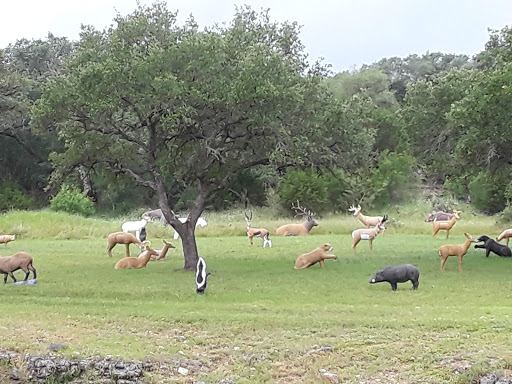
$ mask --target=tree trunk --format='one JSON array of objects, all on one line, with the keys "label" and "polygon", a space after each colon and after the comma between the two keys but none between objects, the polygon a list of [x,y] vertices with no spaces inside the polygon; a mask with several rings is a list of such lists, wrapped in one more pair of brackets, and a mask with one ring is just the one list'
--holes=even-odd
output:
[{"label": "tree trunk", "polygon": [[197,245],[195,237],[195,222],[186,221],[188,222],[182,224],[182,228],[178,232],[182,240],[182,245],[184,256],[184,270],[191,270],[195,271],[199,257],[198,254]]}]

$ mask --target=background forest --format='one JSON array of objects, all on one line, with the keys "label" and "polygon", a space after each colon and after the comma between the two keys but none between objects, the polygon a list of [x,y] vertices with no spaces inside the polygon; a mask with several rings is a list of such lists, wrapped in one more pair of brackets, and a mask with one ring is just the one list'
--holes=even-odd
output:
[{"label": "background forest", "polygon": [[[129,17],[116,19],[118,30],[95,31],[85,26],[79,42],[49,34],[45,40],[20,40],[0,50],[0,211],[48,207],[87,214],[119,215],[141,207],[157,207],[158,196],[144,186],[147,180],[140,179],[135,187],[133,174],[102,154],[101,146],[96,146],[96,157],[81,149],[85,143],[57,123],[52,127],[50,114],[43,108],[66,103],[55,99],[59,82],[72,81],[83,67],[97,58],[100,63],[114,62],[124,54],[143,58],[137,64],[141,70],[131,79],[116,79],[136,86],[151,78],[153,96],[169,84],[156,82],[163,70],[150,65],[156,47],[165,51],[186,47],[191,56],[172,56],[167,63],[177,73],[179,66],[194,65],[194,45],[209,44],[210,49],[203,49],[196,68],[203,68],[201,60],[213,66],[218,58],[249,56],[246,52],[237,52],[237,31],[249,30],[262,40],[250,43],[254,46],[267,44],[280,50],[288,65],[317,83],[278,83],[280,63],[275,64],[275,79],[255,64],[266,53],[254,53],[254,70],[244,84],[262,77],[267,81],[266,96],[274,91],[276,99],[297,101],[299,93],[290,93],[299,85],[304,88],[300,101],[315,122],[302,128],[315,132],[314,141],[337,149],[328,160],[323,152],[315,153],[298,139],[294,143],[282,141],[271,142],[266,130],[287,125],[293,129],[302,124],[302,120],[282,122],[286,116],[294,116],[285,103],[274,111],[275,103],[261,104],[259,97],[263,85],[236,88],[236,84],[221,81],[208,83],[209,89],[200,91],[216,102],[236,104],[243,119],[251,119],[253,130],[244,139],[258,146],[272,145],[281,149],[265,160],[241,161],[243,166],[208,170],[209,180],[222,179],[207,197],[205,207],[210,210],[222,210],[237,205],[269,206],[287,209],[297,200],[318,214],[345,210],[354,203],[376,208],[417,199],[461,200],[488,214],[502,213],[512,219],[510,204],[512,196],[512,28],[491,31],[484,51],[473,57],[438,52],[387,58],[350,72],[333,73],[322,63],[306,65],[296,23],[273,24],[266,13],[258,15],[247,8],[239,9],[230,28],[200,30],[192,18],[183,26],[165,24],[174,17],[158,3],[149,9],[140,9]],[[187,211],[197,197],[196,178],[187,178],[188,170],[179,175],[180,165],[162,168],[169,187],[169,204],[176,211]],[[167,122],[190,130],[190,107],[200,104],[192,86],[183,82],[194,101],[176,106],[175,113],[164,116]],[[94,91],[105,96],[113,93],[106,82],[109,68],[106,64],[89,78],[98,84]],[[257,120],[241,110],[248,99],[269,110],[264,119]],[[208,147],[210,155],[229,163],[228,147]],[[116,126],[126,115],[102,115],[102,124]],[[130,161],[129,150],[113,146],[109,150]],[[190,75],[190,84],[198,79],[203,82],[207,75],[197,71]],[[171,33],[180,37],[176,46],[164,45]],[[126,41],[128,35],[135,43],[128,47],[115,45],[115,39]],[[216,106],[196,111],[195,116],[216,113]],[[207,134],[211,121],[205,119],[202,128]],[[273,43],[263,37],[279,35]],[[142,92],[134,86],[127,94]],[[158,42],[153,44],[148,36],[157,36]],[[48,88],[53,91],[41,102]],[[185,55],[185,49],[174,51]],[[160,36],[159,30],[170,34]],[[190,153],[198,150],[191,146]]]}]

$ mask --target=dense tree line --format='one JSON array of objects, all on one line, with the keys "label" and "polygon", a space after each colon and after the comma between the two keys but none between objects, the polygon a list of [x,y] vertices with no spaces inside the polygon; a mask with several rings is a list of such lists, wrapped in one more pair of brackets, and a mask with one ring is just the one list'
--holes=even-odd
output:
[{"label": "dense tree line", "polygon": [[511,166],[512,30],[492,31],[484,50],[474,57],[437,52],[384,59],[355,71],[332,74],[320,63],[308,63],[294,23],[273,23],[268,12],[256,13],[247,7],[239,8],[230,24],[200,30],[192,17],[183,25],[176,24],[176,16],[161,3],[139,8],[126,17],[118,16],[113,27],[104,31],[85,26],[77,43],[51,35],[41,40],[21,40],[0,51],[0,210],[46,206],[64,184],[91,198],[97,211],[121,213],[140,207],[163,206],[170,211],[192,210],[197,217],[204,208],[223,209],[235,204],[267,205],[269,195],[285,208],[298,199],[316,212],[343,210],[356,201],[377,207],[415,197],[418,186],[442,187],[447,194],[470,201],[483,212],[496,213],[508,207],[512,192]]}]

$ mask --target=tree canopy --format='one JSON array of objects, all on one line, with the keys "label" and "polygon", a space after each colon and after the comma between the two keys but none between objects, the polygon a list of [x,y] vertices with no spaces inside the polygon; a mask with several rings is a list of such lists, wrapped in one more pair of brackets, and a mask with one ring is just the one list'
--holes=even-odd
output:
[{"label": "tree canopy", "polygon": [[[105,167],[115,173],[129,175],[139,184],[154,190],[166,218],[182,237],[186,270],[195,268],[197,252],[194,235],[195,224],[208,198],[224,186],[237,171],[260,165],[272,165],[277,168],[345,166],[349,168],[365,162],[372,143],[372,132],[364,127],[364,118],[357,124],[349,124],[345,119],[346,107],[335,101],[326,90],[322,80],[326,73],[320,65],[309,66],[298,36],[298,26],[294,23],[271,23],[268,12],[256,13],[247,7],[239,8],[231,24],[200,30],[192,17],[182,26],[177,25],[176,14],[168,11],[162,2],[148,7],[141,6],[131,15],[115,18],[116,25],[100,32],[89,26],[83,29],[76,53],[67,64],[65,73],[49,81],[34,111],[35,122],[38,127],[57,131],[67,150],[52,157],[62,175],[81,164],[92,170]],[[186,223],[179,222],[169,203],[169,196],[192,186],[196,189],[196,197]],[[360,101],[358,113],[366,104]]]}]

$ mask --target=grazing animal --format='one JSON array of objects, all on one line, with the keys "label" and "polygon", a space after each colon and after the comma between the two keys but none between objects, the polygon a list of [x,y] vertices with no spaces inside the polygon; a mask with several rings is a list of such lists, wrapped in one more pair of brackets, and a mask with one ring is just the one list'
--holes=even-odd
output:
[{"label": "grazing animal", "polygon": [[256,237],[260,237],[263,241],[263,249],[268,244],[270,249],[272,246],[272,242],[269,238],[269,232],[267,229],[263,228],[251,228],[251,224],[252,218],[253,215],[251,210],[250,214],[250,218],[246,213],[244,213],[246,224],[246,232],[249,239],[251,245],[253,245],[253,238]]},{"label": "grazing animal", "polygon": [[500,244],[493,239],[485,235],[482,235],[476,239],[476,242],[484,242],[484,244],[476,244],[474,247],[475,249],[480,248],[486,249],[486,257],[489,257],[490,252],[494,252],[496,254],[501,257],[512,257],[512,251],[508,246]]},{"label": "grazing animal", "polygon": [[330,244],[326,243],[325,244],[308,253],[300,255],[297,259],[295,263],[294,269],[304,269],[309,267],[317,263],[319,263],[322,268],[324,267],[324,259],[336,259],[337,257],[336,255],[326,253],[333,250],[333,248]]},{"label": "grazing animal", "polygon": [[146,241],[147,237],[147,232],[145,227],[143,227],[140,232],[139,240],[142,241],[140,242]]},{"label": "grazing animal", "polygon": [[456,221],[460,218],[459,215],[462,211],[454,211],[454,215],[450,220],[446,221],[434,221],[433,224],[433,238],[435,238],[436,234],[441,230],[446,230],[446,238],[448,238],[450,229],[455,225]]},{"label": "grazing animal", "polygon": [[109,257],[113,257],[111,251],[117,244],[126,244],[126,257],[130,257],[129,244],[136,244],[140,249],[144,249],[144,243],[137,239],[134,235],[130,233],[120,232],[116,232],[108,235],[107,242],[108,240],[107,251]]},{"label": "grazing animal", "polygon": [[374,227],[383,220],[384,216],[366,216],[361,213],[361,207],[359,204],[358,207],[352,206],[349,209],[349,211],[354,212],[352,216],[357,216],[359,220],[362,224],[368,228],[373,227]]},{"label": "grazing animal", "polygon": [[211,273],[206,270],[206,264],[205,260],[201,257],[199,257],[198,262],[196,268],[196,293],[199,294],[204,294],[207,287],[207,278],[210,274]]},{"label": "grazing animal", "polygon": [[[196,223],[196,228],[199,226],[203,227],[207,225],[207,221],[202,217],[199,217]],[[175,231],[173,236],[174,240],[176,240],[180,237],[177,231]],[[187,218],[178,218],[179,221],[183,223],[187,222]]]},{"label": "grazing animal", "polygon": [[314,226],[318,226],[318,223],[313,219],[314,213],[309,210],[306,210],[306,208],[300,206],[299,201],[297,201],[297,208],[292,203],[292,208],[296,213],[294,217],[301,216],[306,217],[306,221],[301,224],[287,224],[279,227],[276,231],[276,235],[283,236],[288,236],[292,235],[296,236],[309,234],[309,233]]},{"label": "grazing animal", "polygon": [[115,265],[115,269],[136,269],[145,268],[151,257],[157,254],[155,250],[151,249],[147,244],[146,250],[141,256],[137,257],[126,257],[119,260]]},{"label": "grazing animal", "polygon": [[[148,221],[161,221],[165,225],[169,225],[165,218],[161,209],[157,209],[149,211],[142,214],[142,218]],[[200,226],[203,227],[207,225],[207,220],[203,217],[199,217],[196,223],[196,227]],[[188,219],[184,217],[177,219],[184,224]],[[176,240],[180,237],[176,230],[174,233],[174,240]]]},{"label": "grazing animal", "polygon": [[441,270],[444,270],[446,260],[450,256],[457,256],[459,264],[459,271],[463,271],[462,262],[463,256],[466,254],[470,244],[477,241],[469,234],[465,232],[466,241],[462,244],[453,245],[451,244],[447,244],[440,247],[438,251],[439,255],[441,258]]},{"label": "grazing animal", "polygon": [[147,220],[143,219],[139,221],[128,221],[122,224],[122,231],[126,233],[131,232],[135,232],[135,236],[139,241],[143,241],[140,236],[141,232],[142,229],[146,226],[147,222]]},{"label": "grazing animal", "polygon": [[377,236],[380,232],[385,230],[384,222],[387,220],[387,215],[384,215],[381,221],[374,226],[376,227],[369,229],[365,228],[354,230],[352,233],[353,242],[352,240],[352,249],[356,252],[356,247],[358,243],[362,240],[368,240],[369,242],[370,251],[374,250],[373,249],[373,241]]},{"label": "grazing animal", "polygon": [[506,243],[507,247],[509,243],[509,238],[512,237],[512,229],[507,229],[503,231],[496,239],[498,242],[502,240],[502,239],[506,239]]},{"label": "grazing animal", "polygon": [[15,239],[15,235],[0,235],[0,243],[4,243],[6,247],[6,245],[11,241],[14,241]]},{"label": "grazing animal", "polygon": [[13,273],[14,272],[20,269],[25,272],[25,276],[24,281],[27,281],[31,270],[32,271],[34,280],[37,279],[36,269],[33,266],[33,260],[29,253],[23,252],[19,252],[11,256],[5,257],[0,257],[0,274],[4,274],[4,285],[7,281],[7,277],[10,276],[15,284],[17,281]]},{"label": "grazing animal", "polygon": [[419,279],[420,273],[417,267],[413,265],[409,264],[403,264],[405,265],[388,266],[376,272],[373,278],[370,279],[369,282],[371,284],[382,282],[389,282],[393,291],[397,291],[397,283],[403,283],[408,281],[412,281],[412,289],[415,290],[419,287]]},{"label": "grazing animal", "polygon": [[[156,254],[152,255],[151,256],[150,260],[154,261],[155,260],[164,260],[166,256],[167,252],[169,248],[176,248],[173,244],[164,240],[163,239],[164,244],[163,248],[159,250],[155,250]],[[139,258],[144,257],[145,253],[146,252],[142,252],[138,257]]]},{"label": "grazing animal", "polygon": [[426,217],[425,222],[443,221],[447,221],[451,219],[454,215],[454,213],[449,213],[441,211],[434,212],[434,211]]}]

